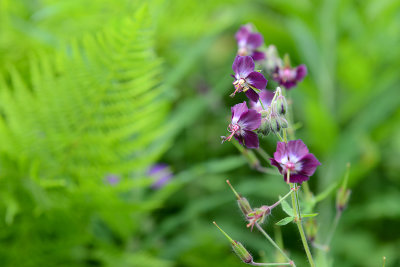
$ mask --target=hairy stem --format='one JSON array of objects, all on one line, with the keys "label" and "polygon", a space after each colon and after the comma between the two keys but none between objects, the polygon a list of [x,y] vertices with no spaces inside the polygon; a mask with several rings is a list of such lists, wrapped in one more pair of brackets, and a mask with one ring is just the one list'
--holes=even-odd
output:
[{"label": "hairy stem", "polygon": [[342,212],[341,211],[337,211],[336,214],[333,224],[331,228],[331,230],[327,238],[327,240],[325,244],[327,248],[328,247],[329,248],[331,241],[336,230],[340,219],[342,214]]},{"label": "hairy stem", "polygon": [[[298,228],[305,251],[311,267],[315,267],[315,264],[308,244],[304,231],[302,224],[302,220],[300,212],[300,206],[298,200],[298,195],[294,192],[293,191],[292,198],[292,203],[295,220],[296,224]],[[295,188],[296,184],[290,184],[291,188]],[[289,177],[290,173],[288,171],[288,178],[287,178],[289,181]]]},{"label": "hairy stem", "polygon": [[[258,223],[255,223],[255,225],[257,228],[264,236],[279,252],[290,262],[292,262],[292,261],[287,255],[275,242],[264,230]],[[293,262],[293,266],[295,266],[294,264]]]},{"label": "hairy stem", "polygon": [[250,263],[250,265],[255,266],[294,266],[291,262],[287,263],[257,263],[254,262]]}]

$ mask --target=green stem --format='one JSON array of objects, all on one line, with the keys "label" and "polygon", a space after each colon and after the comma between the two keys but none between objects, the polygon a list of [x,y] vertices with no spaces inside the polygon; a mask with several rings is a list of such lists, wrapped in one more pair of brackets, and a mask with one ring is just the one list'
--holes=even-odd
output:
[{"label": "green stem", "polygon": [[260,98],[259,101],[261,105],[262,109],[266,111],[267,110],[264,106]]},{"label": "green stem", "polygon": [[280,132],[276,132],[276,134],[279,138],[281,142],[284,142],[284,140],[280,134],[278,133]]},{"label": "green stem", "polygon": [[307,201],[310,201],[312,198],[312,194],[307,181],[305,182],[303,182],[302,186],[304,190],[305,196],[306,194]]},{"label": "green stem", "polygon": [[[300,207],[297,194],[293,193],[292,196],[292,203],[294,214],[296,224],[298,228],[305,251],[311,267],[315,267],[315,264],[306,238],[302,224],[302,221],[300,213]],[[295,188],[296,184],[290,184],[291,188]],[[289,173],[291,172],[288,172],[288,178],[287,178],[289,181]]]},{"label": "green stem", "polygon": [[275,242],[264,230],[258,223],[255,223],[255,225],[257,228],[264,236],[278,251],[290,262],[292,261],[287,255]]},{"label": "green stem", "polygon": [[326,243],[325,242],[326,247],[329,247],[330,244],[334,234],[337,228],[339,221],[341,217],[342,212],[341,211],[337,211],[336,214],[333,224],[333,227],[332,225],[331,230],[328,236]]},{"label": "green stem", "polygon": [[257,149],[256,150],[260,155],[263,159],[269,163],[270,163],[270,160],[269,160],[271,157],[265,150],[260,147]]},{"label": "green stem", "polygon": [[251,263],[250,264],[250,265],[255,266],[294,266],[290,263],[257,263],[253,262]]},{"label": "green stem", "polygon": [[297,220],[296,223],[298,227],[301,237],[303,245],[307,255],[307,257],[309,261],[311,267],[315,267],[315,264],[313,260],[311,252],[308,245],[304,231],[302,225],[301,219],[299,220]]}]

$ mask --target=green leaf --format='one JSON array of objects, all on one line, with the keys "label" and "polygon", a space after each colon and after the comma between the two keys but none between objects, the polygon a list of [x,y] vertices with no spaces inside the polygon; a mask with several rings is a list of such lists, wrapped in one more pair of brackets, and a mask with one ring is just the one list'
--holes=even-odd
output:
[{"label": "green leaf", "polygon": [[307,217],[314,217],[318,215],[318,213],[314,213],[310,214],[304,214],[300,215],[304,218]]},{"label": "green leaf", "polygon": [[283,226],[281,225],[285,225],[293,221],[294,219],[294,217],[292,216],[288,216],[290,217],[287,217],[277,222],[276,225]]},{"label": "green leaf", "polygon": [[[290,216],[292,216],[294,213],[293,209],[290,206],[286,201],[287,200],[283,200],[281,203],[282,208],[285,213]],[[281,200],[281,197],[280,198]]]}]

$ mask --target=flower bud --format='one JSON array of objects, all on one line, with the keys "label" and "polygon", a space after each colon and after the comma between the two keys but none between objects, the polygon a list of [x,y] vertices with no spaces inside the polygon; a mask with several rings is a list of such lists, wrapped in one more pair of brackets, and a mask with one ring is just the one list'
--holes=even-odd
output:
[{"label": "flower bud", "polygon": [[274,104],[274,111],[281,115],[285,115],[287,111],[287,102],[284,96],[282,95],[281,95],[277,97],[273,104]]},{"label": "flower bud", "polygon": [[288,128],[288,123],[285,117],[279,116],[278,120],[281,128],[284,129],[284,128]]},{"label": "flower bud", "polygon": [[288,127],[288,123],[286,119],[282,116],[277,115],[279,114],[273,113],[272,113],[270,117],[269,123],[270,129],[272,132],[276,133],[280,132],[281,129],[286,128]]},{"label": "flower bud", "polygon": [[257,131],[260,134],[264,136],[267,136],[271,131],[270,125],[268,124],[270,124],[268,119],[265,118],[261,120],[261,124]]},{"label": "flower bud", "polygon": [[245,263],[252,263],[253,261],[253,259],[251,255],[244,247],[240,242],[236,241],[235,240],[232,244],[233,251],[234,251],[241,260]]},{"label": "flower bud", "polygon": [[279,115],[278,115],[275,113],[271,113],[271,115],[269,119],[269,123],[270,129],[272,132],[276,133],[280,132],[281,128],[279,121]]}]

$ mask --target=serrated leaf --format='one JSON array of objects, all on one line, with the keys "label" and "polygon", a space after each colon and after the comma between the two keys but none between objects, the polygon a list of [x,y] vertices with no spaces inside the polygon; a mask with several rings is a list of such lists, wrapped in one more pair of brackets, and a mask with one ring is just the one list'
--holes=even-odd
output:
[{"label": "serrated leaf", "polygon": [[[281,203],[282,208],[285,213],[290,216],[292,216],[294,213],[293,209],[290,206],[286,201],[287,200],[283,200]],[[280,198],[281,200],[281,197]]]},{"label": "serrated leaf", "polygon": [[304,218],[307,217],[314,217],[318,215],[318,213],[315,213],[311,214],[304,214],[300,215]]},{"label": "serrated leaf", "polygon": [[294,217],[292,216],[288,217],[287,217],[277,222],[276,225],[283,226],[281,225],[285,225],[293,221],[294,219]]}]

